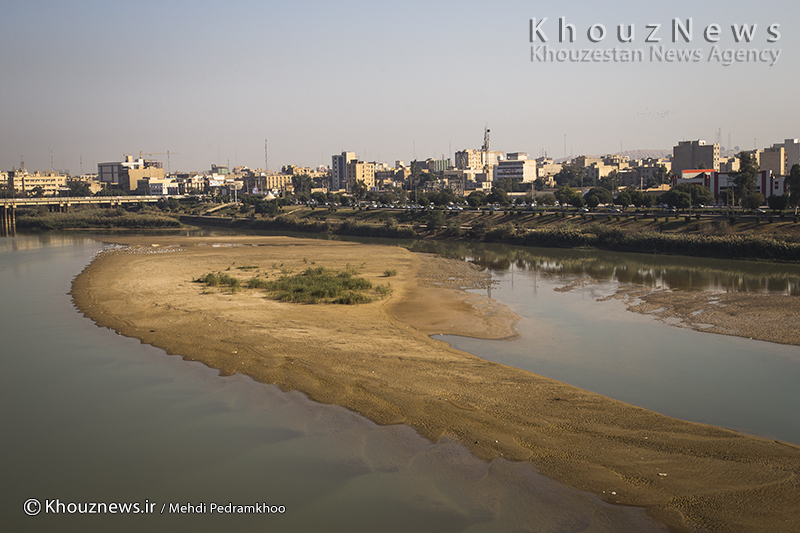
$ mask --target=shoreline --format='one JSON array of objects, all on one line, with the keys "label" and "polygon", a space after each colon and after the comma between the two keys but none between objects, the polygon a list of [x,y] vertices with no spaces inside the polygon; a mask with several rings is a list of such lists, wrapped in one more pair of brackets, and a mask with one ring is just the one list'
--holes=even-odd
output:
[{"label": "shoreline", "polygon": [[[489,461],[498,457],[532,463],[540,472],[571,487],[595,493],[608,502],[646,507],[651,518],[681,532],[692,528],[749,532],[771,524],[783,531],[800,503],[797,475],[800,470],[800,447],[704,425],[676,420],[520,370],[492,363],[453,349],[429,337],[433,332],[501,339],[513,336],[514,314],[492,301],[458,289],[420,283],[419,272],[427,258],[402,249],[335,241],[312,241],[283,237],[113,237],[105,240],[138,246],[136,254],[128,250],[102,254],[74,280],[72,295],[77,308],[98,324],[192,360],[201,361],[225,374],[242,373],[285,390],[299,390],[315,401],[340,405],[381,424],[405,423],[433,442],[446,435],[456,438],[476,456]],[[337,268],[364,260],[364,276],[378,279],[385,268],[396,268],[399,276],[390,278],[395,290],[389,299],[356,306],[297,305],[266,300],[261,293],[208,291],[192,280],[207,272],[256,264],[266,272],[276,262],[301,270],[304,260]],[[475,268],[463,262],[443,260],[431,270]],[[469,269],[457,275],[470,278]],[[233,244],[214,248],[213,243]]]}]

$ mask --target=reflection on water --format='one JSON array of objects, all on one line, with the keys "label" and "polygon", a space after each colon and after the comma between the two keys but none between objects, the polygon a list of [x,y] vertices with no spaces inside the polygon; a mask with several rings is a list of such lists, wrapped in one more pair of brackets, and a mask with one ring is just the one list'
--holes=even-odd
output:
[{"label": "reflection on water", "polygon": [[[587,251],[524,248],[499,245],[477,245],[442,243],[415,244],[413,249],[468,260],[492,270],[494,284],[487,294],[508,306],[522,318],[516,326],[521,338],[510,342],[486,341],[453,336],[435,336],[456,348],[496,362],[514,366],[673,417],[720,426],[800,444],[800,421],[795,410],[800,401],[800,347],[706,333],[665,325],[654,318],[626,311],[625,304],[617,300],[597,301],[614,293],[622,283],[638,283],[654,287],[702,290],[769,292],[797,294],[800,277],[797,266]],[[592,277],[592,283],[572,283],[570,292],[561,290],[567,283]],[[791,318],[785,327],[793,327]]]},{"label": "reflection on water", "polygon": [[767,292],[791,295],[800,295],[800,268],[796,265],[723,260],[690,257],[608,252],[592,250],[572,250],[548,249],[489,244],[473,244],[434,242],[419,242],[409,246],[414,251],[435,253],[473,262],[485,268],[500,272],[513,270],[531,271],[544,275],[559,275],[571,277],[587,276],[598,280],[640,284],[645,286],[689,290],[711,290],[731,292]]},{"label": "reflection on water", "polygon": [[[69,282],[100,246],[83,235],[45,234],[0,240],[0,325],[4,370],[0,377],[3,437],[0,448],[3,459],[3,481],[0,497],[4,530],[13,531],[383,531],[455,532],[534,531],[665,531],[646,519],[642,510],[608,505],[591,495],[573,491],[536,474],[531,466],[503,461],[480,462],[448,438],[433,445],[405,426],[380,427],[339,407],[315,404],[296,392],[287,394],[241,376],[219,377],[217,372],[100,328],[74,311],[68,296]],[[23,504],[28,498],[59,499],[63,502],[157,502],[155,515],[24,515]],[[184,515],[159,512],[163,503],[195,504],[212,502],[245,504],[264,503],[287,506],[283,515]]]}]

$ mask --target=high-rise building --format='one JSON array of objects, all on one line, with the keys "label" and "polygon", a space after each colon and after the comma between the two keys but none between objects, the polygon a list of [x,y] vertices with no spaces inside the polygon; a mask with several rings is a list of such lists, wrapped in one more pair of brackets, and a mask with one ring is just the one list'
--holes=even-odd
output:
[{"label": "high-rise building", "polygon": [[796,139],[786,139],[784,143],[774,144],[772,148],[774,149],[780,147],[784,148],[784,160],[785,172],[786,174],[790,173],[793,165],[800,164],[800,140]]},{"label": "high-rise building", "polygon": [[680,177],[684,170],[705,169],[712,169],[719,172],[719,144],[715,143],[708,146],[704,140],[696,140],[694,141],[681,141],[673,148],[672,169],[673,174]]},{"label": "high-rise building", "polygon": [[353,186],[359,181],[363,181],[369,189],[375,188],[375,164],[361,161],[354,159],[347,162],[347,179],[346,186],[347,192],[352,192]]},{"label": "high-rise building", "polygon": [[786,153],[783,145],[778,144],[773,146],[772,148],[767,148],[762,151],[759,166],[760,170],[770,170],[776,176],[784,176],[787,174],[786,163]]},{"label": "high-rise building", "polygon": [[347,174],[348,163],[356,158],[355,152],[342,152],[341,155],[333,155],[332,158],[331,179],[330,190],[335,191],[347,188],[348,179]]}]

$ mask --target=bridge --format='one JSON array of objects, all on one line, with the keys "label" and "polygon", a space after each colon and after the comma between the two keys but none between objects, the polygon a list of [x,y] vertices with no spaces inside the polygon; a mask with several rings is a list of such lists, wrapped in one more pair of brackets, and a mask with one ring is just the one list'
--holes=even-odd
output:
[{"label": "bridge", "polygon": [[16,208],[21,207],[31,207],[46,206],[53,210],[61,212],[69,212],[72,206],[93,204],[114,207],[134,203],[154,203],[168,196],[104,196],[102,197],[52,197],[30,198],[6,198],[0,199],[0,228],[5,236],[16,231]]}]

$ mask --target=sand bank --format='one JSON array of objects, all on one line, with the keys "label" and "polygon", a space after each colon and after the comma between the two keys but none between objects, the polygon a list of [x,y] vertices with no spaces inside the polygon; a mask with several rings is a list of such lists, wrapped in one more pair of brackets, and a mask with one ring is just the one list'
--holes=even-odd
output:
[{"label": "sand bank", "polygon": [[800,330],[794,326],[792,317],[800,316],[800,297],[775,294],[699,291],[687,291],[667,289],[656,289],[632,285],[620,288],[612,297],[626,302],[628,310],[653,316],[666,323],[699,331],[736,336],[784,344],[800,345]]},{"label": "sand bank", "polygon": [[[74,282],[73,295],[77,308],[100,325],[218,369],[223,374],[242,373],[285,390],[300,390],[316,401],[344,406],[382,424],[406,423],[432,441],[449,434],[487,461],[498,457],[531,462],[541,472],[572,487],[596,493],[609,502],[647,507],[650,516],[676,530],[741,531],[800,531],[800,447],[749,436],[725,429],[676,420],[520,370],[485,361],[428,338],[432,332],[499,339],[514,337],[515,314],[495,302],[462,291],[460,287],[487,282],[471,265],[411,253],[401,248],[274,237],[191,238],[187,237],[114,237],[133,247],[100,255]],[[276,277],[281,270],[298,272],[311,265],[335,268],[355,267],[373,282],[393,284],[390,298],[356,306],[288,304],[267,299],[262,292],[209,289],[191,281],[212,270],[247,278],[255,274]],[[397,270],[397,276],[383,277],[386,269]]]}]

